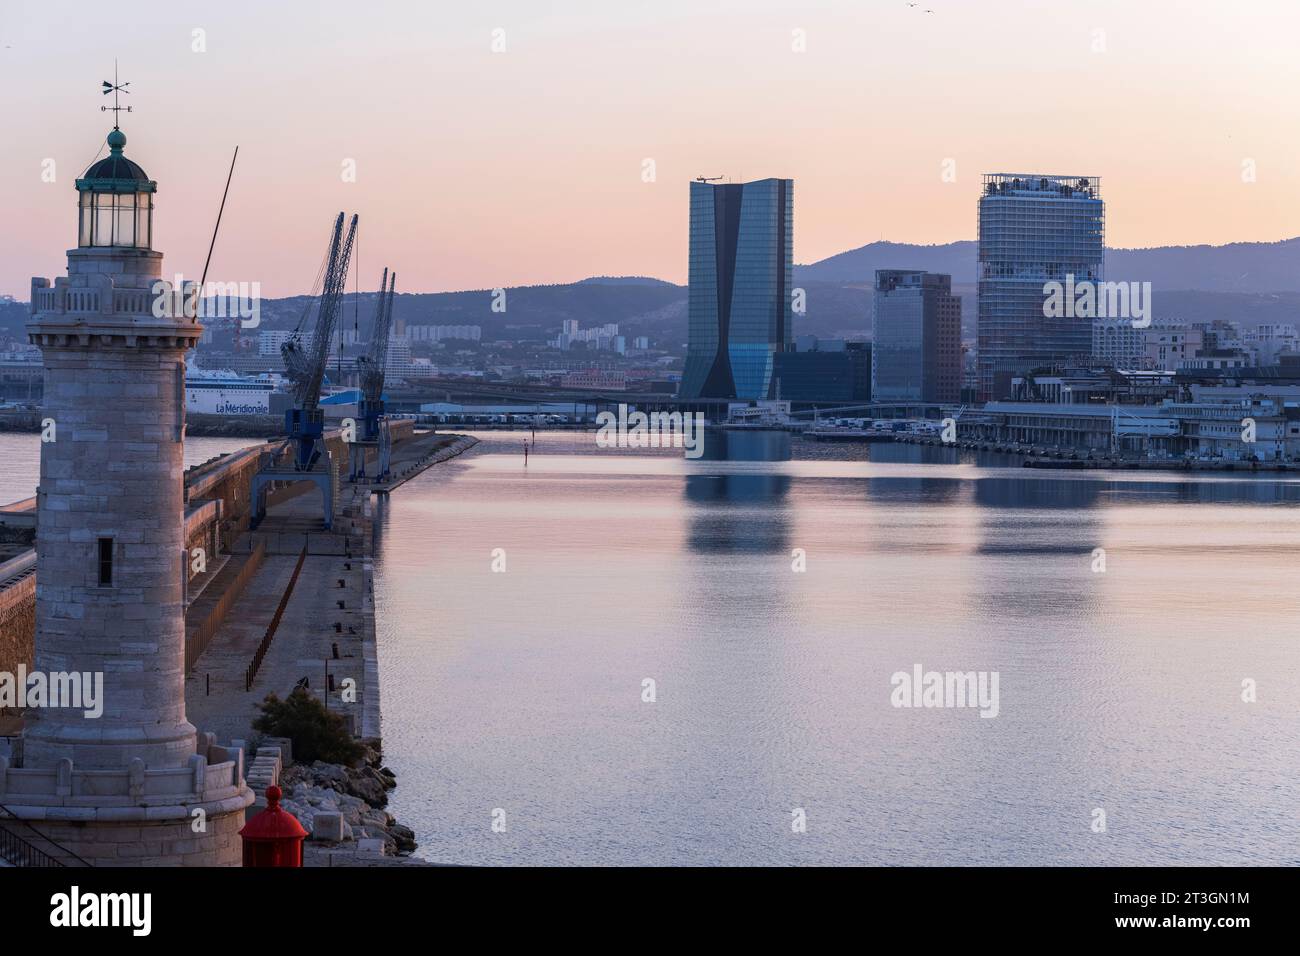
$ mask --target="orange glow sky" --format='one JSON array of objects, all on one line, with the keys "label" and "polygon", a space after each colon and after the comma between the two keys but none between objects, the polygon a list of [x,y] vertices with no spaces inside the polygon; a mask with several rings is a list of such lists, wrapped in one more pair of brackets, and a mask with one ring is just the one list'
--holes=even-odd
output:
[{"label": "orange glow sky", "polygon": [[[200,273],[232,148],[241,154],[209,279],[260,282],[264,296],[306,292],[316,274],[333,217],[341,209],[361,213],[360,262],[362,285],[376,285],[382,264],[397,268],[401,291],[434,291],[568,281],[592,275],[640,274],[685,281],[688,181],[696,175],[795,179],[795,261],[810,262],[881,238],[926,244],[974,237],[980,173],[1009,171],[1101,176],[1109,245],[1124,247],[1282,239],[1300,234],[1299,2],[922,0],[743,2],[605,0],[601,2],[87,3],[5,0],[0,20],[0,83],[5,91],[0,291],[26,300],[31,276],[59,275],[76,231],[73,180],[96,154],[109,127],[97,88],[118,59],[131,88],[127,153],[159,181],[155,246],[166,253],[165,272]],[[943,160],[956,160],[956,183],[941,181]],[[356,160],[357,182],[342,182],[342,163]],[[506,52],[490,50],[495,28],[504,29]],[[206,52],[192,51],[194,29],[205,30]],[[646,158],[656,161],[656,182],[641,180]],[[806,31],[806,53],[792,50],[795,29]],[[46,159],[55,160],[55,183],[41,182]],[[1258,181],[1242,182],[1245,160],[1253,160]]]}]

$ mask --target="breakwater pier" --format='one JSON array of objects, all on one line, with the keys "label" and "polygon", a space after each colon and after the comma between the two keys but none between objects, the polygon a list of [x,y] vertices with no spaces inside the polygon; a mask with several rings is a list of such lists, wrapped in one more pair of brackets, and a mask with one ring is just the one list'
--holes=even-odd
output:
[{"label": "breakwater pier", "polygon": [[[466,436],[415,431],[408,421],[394,426],[390,480],[384,483],[335,481],[334,527],[323,530],[321,494],[309,483],[276,483],[267,492],[265,517],[254,524],[251,508],[252,479],[279,447],[276,443],[256,444],[189,469],[185,474],[184,525],[187,550],[196,556],[189,569],[185,606],[185,703],[187,718],[207,740],[229,741],[241,750],[248,781],[257,799],[249,814],[264,805],[266,787],[275,782],[285,789],[284,807],[321,826],[320,835],[340,838],[310,843],[306,863],[380,865],[415,845],[409,833],[381,810],[394,779],[383,772],[373,578],[372,495],[387,493],[437,463],[457,456],[477,442]],[[37,577],[35,498],[0,507],[0,672],[33,667]],[[326,765],[294,767],[289,741],[262,739],[251,727],[266,696],[286,697],[299,686],[343,719],[356,740],[365,744],[365,758],[356,769]],[[0,755],[11,768],[22,766],[24,714],[0,713]],[[23,822],[24,839],[58,860],[58,845],[40,841],[41,820]],[[324,436],[336,468],[346,467],[347,447],[339,431]],[[125,862],[87,857],[91,866]],[[0,795],[0,804],[17,802],[11,793]],[[0,830],[18,826],[0,817]]]}]

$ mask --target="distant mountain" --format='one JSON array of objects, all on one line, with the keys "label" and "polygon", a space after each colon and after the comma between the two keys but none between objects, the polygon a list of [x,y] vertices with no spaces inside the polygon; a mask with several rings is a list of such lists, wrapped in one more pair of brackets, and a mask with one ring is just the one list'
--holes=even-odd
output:
[{"label": "distant mountain", "polygon": [[[1220,246],[1176,246],[1141,249],[1107,249],[1105,269],[1106,279],[1120,281],[1150,281],[1154,290],[1189,290],[1248,293],[1300,292],[1300,237],[1269,243],[1236,243]],[[812,280],[848,283],[870,283],[877,268],[914,268],[951,274],[955,284],[970,284],[976,281],[977,244],[973,239],[938,245],[916,245],[878,241],[814,263],[795,267],[796,281]]]},{"label": "distant mountain", "polygon": [[[567,284],[509,287],[501,300],[489,289],[438,293],[398,293],[394,299],[394,319],[409,325],[479,325],[485,340],[541,341],[555,336],[565,320],[575,320],[584,328],[615,322],[627,336],[671,334],[675,342],[678,330],[664,331],[665,322],[680,314],[680,338],[684,342],[686,289],[660,279],[620,278],[608,281],[588,280]],[[313,302],[304,295],[280,299],[262,299],[260,328],[268,330],[293,329]],[[363,337],[367,335],[373,318],[375,293],[362,293],[359,303],[351,293],[344,297],[340,319],[344,330],[358,326]]]},{"label": "distant mountain", "polygon": [[619,286],[634,285],[674,286],[670,282],[652,277],[638,276],[623,276],[619,277],[607,276],[595,276],[580,280],[577,284],[621,285]]},{"label": "distant mountain", "polygon": [[636,282],[581,282],[563,285],[512,287],[505,290],[504,311],[493,311],[494,296],[491,290],[441,293],[418,293],[396,296],[393,316],[409,325],[426,324],[475,324],[483,327],[483,337],[528,339],[554,336],[564,320],[577,320],[582,328],[613,322],[628,327],[620,330],[630,335],[641,334],[642,316],[656,313],[673,303],[682,302],[684,315],[685,288],[657,280]]},{"label": "distant mountain", "polygon": [[[395,300],[395,318],[408,324],[481,325],[484,338],[541,341],[554,336],[564,320],[575,319],[584,328],[616,321],[627,336],[647,335],[666,348],[679,346],[687,340],[686,288],[649,276],[594,276],[572,283],[507,288],[504,311],[494,311],[492,290],[399,294]],[[1300,323],[1300,237],[1281,242],[1107,250],[1107,279],[1153,282],[1155,317],[1202,321],[1223,317],[1251,326],[1263,323]],[[807,265],[795,265],[795,283],[806,291],[807,312],[796,317],[794,334],[814,334],[825,338],[871,333],[872,281],[877,268],[914,268],[951,274],[963,304],[963,333],[970,339],[976,332],[976,242],[967,240],[935,245],[877,242]],[[262,329],[292,329],[311,304],[306,296],[262,301]],[[0,335],[23,341],[28,304],[0,300]],[[373,315],[373,293],[363,295],[359,306],[350,294],[344,301],[341,322],[347,330],[358,324],[366,335]]]},{"label": "distant mountain", "polygon": [[1202,322],[1217,319],[1225,319],[1236,322],[1247,328],[1263,324],[1294,324],[1300,327],[1300,292],[1255,293],[1213,292],[1194,290],[1158,291],[1153,292],[1153,316],[1192,322]]},{"label": "distant mountain", "polygon": [[915,269],[950,274],[956,284],[975,283],[976,277],[977,243],[971,239],[938,245],[918,245],[880,241],[847,251],[809,265],[795,265],[794,270],[795,281],[846,282],[872,284],[876,269]]},{"label": "distant mountain", "polygon": [[25,343],[25,324],[29,317],[30,311],[28,303],[5,299],[0,301],[0,338],[8,336]]},{"label": "distant mountain", "polygon": [[1222,246],[1179,246],[1142,249],[1109,249],[1106,261],[1106,279],[1111,280],[1150,281],[1155,290],[1196,290],[1214,292],[1261,293],[1300,292],[1300,237],[1270,243],[1235,243]]}]

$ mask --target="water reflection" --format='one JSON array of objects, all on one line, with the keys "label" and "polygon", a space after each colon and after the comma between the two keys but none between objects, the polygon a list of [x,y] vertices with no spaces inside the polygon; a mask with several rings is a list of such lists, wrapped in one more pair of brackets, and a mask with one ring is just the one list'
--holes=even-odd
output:
[{"label": "water reflection", "polygon": [[[745,474],[708,474],[706,466],[696,465],[702,473],[689,474],[684,481],[683,497],[690,504],[687,537],[690,550],[699,553],[760,553],[783,552],[788,548],[789,512],[786,501],[793,480],[788,476],[767,473]],[[703,455],[696,461],[757,462],[789,461],[793,458],[789,433],[709,429],[706,434]]]},{"label": "water reflection", "polygon": [[959,478],[936,477],[873,477],[865,480],[865,498],[884,504],[929,504],[940,505],[956,502],[964,493],[964,482]]},{"label": "water reflection", "polygon": [[1037,477],[1013,478],[990,478],[977,479],[975,483],[974,502],[978,507],[1004,509],[1091,509],[1098,505],[1100,494],[1104,487],[1104,483],[1084,480],[1043,480]]},{"label": "water reflection", "polygon": [[1023,469],[1022,458],[1002,454],[906,444],[881,443],[869,446],[869,461],[873,464],[916,464],[972,467],[1004,474],[975,477],[977,506],[996,508],[1090,508],[1119,502],[1241,504],[1277,503],[1300,504],[1300,483],[1293,474],[1262,472],[1189,472],[1172,469],[1155,471]]},{"label": "water reflection", "polygon": [[[1300,758],[1292,711],[1300,689],[1292,634],[1300,603],[1291,584],[1300,554],[1296,483],[1207,475],[1046,472],[934,449],[899,446],[890,455],[820,447],[776,433],[712,433],[703,462],[672,454],[582,450],[579,437],[544,437],[525,471],[517,436],[503,436],[414,480],[377,507],[379,540],[376,585],[386,758],[400,779],[390,810],[417,832],[423,856],[439,862],[533,864],[1135,864],[1294,863],[1297,839],[1290,773]],[[890,705],[890,674],[921,662],[926,668],[999,671],[1002,709],[996,721],[957,711],[903,712]],[[1098,842],[1086,831],[1090,807],[1122,805],[1126,823]],[[510,834],[492,834],[482,821],[506,793],[515,806]],[[1245,708],[1236,693],[1239,675],[1268,674],[1269,693]],[[788,809],[815,799],[817,825],[789,840]],[[497,546],[509,552],[509,573],[493,573],[487,555]],[[639,697],[648,676],[660,695],[652,706]],[[805,573],[793,573],[792,549],[807,551]],[[1107,571],[1094,571],[1094,549],[1106,549]]]}]

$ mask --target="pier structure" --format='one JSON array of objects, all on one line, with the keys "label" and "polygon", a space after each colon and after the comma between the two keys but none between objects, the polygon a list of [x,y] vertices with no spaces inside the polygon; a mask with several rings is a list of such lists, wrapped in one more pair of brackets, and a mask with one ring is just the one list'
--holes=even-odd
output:
[{"label": "pier structure", "polygon": [[124,155],[126,136],[116,126],[108,136],[109,156],[91,166],[76,183],[79,221],[76,247],[68,251],[68,274],[53,281],[33,278],[28,339],[43,350],[45,417],[52,427],[42,445],[36,528],[35,671],[102,679],[102,713],[96,716],[74,705],[27,709],[19,765],[0,759],[0,801],[12,818],[39,829],[50,853],[97,865],[240,865],[238,832],[253,796],[244,779],[242,752],[217,745],[211,734],[199,734],[185,716],[185,598],[189,570],[183,482],[185,356],[203,333],[184,295],[162,280],[162,253],[152,248],[155,181]]}]

